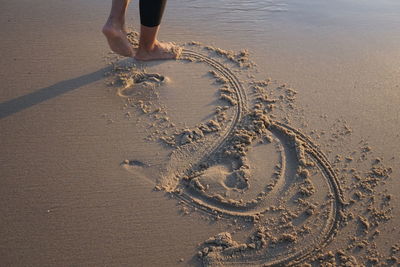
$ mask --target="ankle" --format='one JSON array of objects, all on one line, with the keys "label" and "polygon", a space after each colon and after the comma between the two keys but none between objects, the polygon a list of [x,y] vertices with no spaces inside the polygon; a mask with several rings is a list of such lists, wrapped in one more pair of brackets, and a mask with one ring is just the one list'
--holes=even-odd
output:
[{"label": "ankle", "polygon": [[147,52],[151,52],[155,50],[159,45],[159,41],[157,40],[154,41],[146,43],[148,42],[140,42],[139,45],[139,49],[141,49],[143,51]]},{"label": "ankle", "polygon": [[139,46],[137,49],[136,54],[139,55],[146,55],[150,54],[153,50]]},{"label": "ankle", "polygon": [[124,17],[119,17],[109,16],[105,25],[104,24],[104,28],[110,27],[116,29],[125,30],[125,21]]},{"label": "ankle", "polygon": [[155,45],[153,44],[139,44],[138,50],[142,51],[143,52],[149,53],[153,51],[154,51]]}]

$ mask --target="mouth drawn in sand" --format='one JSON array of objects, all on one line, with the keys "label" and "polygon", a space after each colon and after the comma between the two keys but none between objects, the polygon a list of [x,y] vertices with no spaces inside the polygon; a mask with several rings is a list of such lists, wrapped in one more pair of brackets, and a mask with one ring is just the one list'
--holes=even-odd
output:
[{"label": "mouth drawn in sand", "polygon": [[[172,150],[169,159],[154,187],[173,195],[185,206],[219,220],[225,220],[241,228],[249,224],[255,231],[243,241],[236,241],[230,232],[223,232],[205,241],[199,249],[198,255],[205,266],[223,265],[228,266],[239,265],[290,266],[317,259],[349,219],[346,209],[350,204],[345,199],[338,173],[318,146],[305,134],[288,124],[289,119],[276,117],[273,112],[284,101],[288,109],[294,109],[295,90],[282,85],[277,88],[283,93],[277,99],[267,93],[272,82],[268,80],[255,80],[250,70],[254,65],[248,58],[248,52],[235,53],[191,42],[183,49],[180,60],[197,64],[204,64],[212,69],[207,73],[219,87],[217,95],[224,103],[217,106],[211,118],[192,127],[178,129],[168,116],[164,106],[156,106],[150,101],[136,100],[131,103],[154,119],[155,134],[148,140],[157,140]],[[118,94],[129,99],[139,93],[141,88],[151,94],[169,79],[159,74],[148,74],[133,67],[117,74],[122,84]],[[146,164],[133,160],[121,164],[126,168],[147,168]],[[368,228],[367,220],[359,216],[360,225]],[[348,254],[338,251],[344,255],[337,254],[341,260]]]}]

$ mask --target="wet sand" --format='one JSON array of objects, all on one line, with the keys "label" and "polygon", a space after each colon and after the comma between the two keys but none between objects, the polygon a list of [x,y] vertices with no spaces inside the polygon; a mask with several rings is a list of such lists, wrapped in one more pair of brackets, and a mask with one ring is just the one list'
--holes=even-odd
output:
[{"label": "wet sand", "polygon": [[[0,256],[2,264],[9,266],[99,265],[178,266],[271,264],[278,261],[338,264],[395,265],[398,257],[399,173],[399,70],[397,64],[399,58],[398,5],[394,2],[356,4],[337,2],[331,4],[271,2],[261,8],[257,2],[188,3],[181,1],[169,3],[160,38],[185,44],[187,49],[207,57],[138,64],[111,55],[99,30],[108,13],[109,1],[92,3],[77,1],[67,3],[60,1],[15,2],[2,3],[1,20],[5,26],[0,34],[2,55],[0,107],[1,115],[1,207]],[[236,58],[243,59],[242,48],[250,52],[249,58],[256,66],[240,66],[221,50],[206,49],[211,46],[233,51]],[[129,24],[137,25],[137,9],[131,6]],[[247,100],[240,100],[236,81],[244,85],[243,92],[249,96]],[[336,198],[332,178],[337,179],[341,192]],[[252,117],[245,115],[258,110],[265,115]],[[310,222],[316,227],[310,230],[301,226]],[[303,241],[310,245],[304,252],[300,248]],[[201,20],[205,16],[215,16],[211,22]],[[279,128],[279,122],[294,128]],[[300,192],[297,203],[290,200]],[[193,40],[204,45],[187,45]],[[229,156],[221,156],[221,151],[230,151]],[[219,143],[221,150],[210,153]],[[110,63],[124,66],[117,70]],[[131,76],[136,72],[148,75]]]}]

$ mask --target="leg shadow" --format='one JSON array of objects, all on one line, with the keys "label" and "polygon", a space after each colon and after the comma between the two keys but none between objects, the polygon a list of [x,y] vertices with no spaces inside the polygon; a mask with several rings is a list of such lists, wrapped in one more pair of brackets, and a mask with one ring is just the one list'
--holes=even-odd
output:
[{"label": "leg shadow", "polygon": [[0,103],[0,119],[4,118],[18,112],[45,101],[74,90],[86,85],[94,82],[99,80],[103,78],[105,72],[111,69],[111,67],[106,67],[92,73],[87,74],[73,79],[65,80],[44,88],[42,88],[31,93]]}]

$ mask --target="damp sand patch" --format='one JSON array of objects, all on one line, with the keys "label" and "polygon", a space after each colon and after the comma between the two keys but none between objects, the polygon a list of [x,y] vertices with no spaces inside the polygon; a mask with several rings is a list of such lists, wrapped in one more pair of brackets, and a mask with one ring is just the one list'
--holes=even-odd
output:
[{"label": "damp sand patch", "polygon": [[[159,176],[154,178],[155,188],[177,199],[182,208],[228,225],[235,225],[235,231],[219,233],[204,241],[195,257],[206,266],[256,265],[273,266],[328,263],[332,265],[376,263],[396,260],[395,252],[377,248],[380,228],[391,218],[390,196],[378,192],[378,188],[391,179],[391,169],[382,160],[372,163],[368,160],[374,153],[364,144],[357,153],[331,158],[314,140],[322,141],[321,136],[330,136],[333,140],[322,140],[327,144],[333,144],[336,136],[345,140],[351,133],[350,127],[335,126],[338,133],[325,133],[318,136],[307,128],[307,123],[296,100],[297,91],[286,84],[276,82],[264,75],[249,58],[248,51],[235,52],[191,42],[183,45],[183,51],[178,62],[184,63],[186,68],[193,66],[202,66],[202,71],[195,74],[210,81],[208,87],[215,91],[214,100],[210,101],[206,116],[182,126],[178,115],[172,115],[165,103],[169,102],[161,94],[162,87],[175,80],[164,73],[156,73],[137,65],[126,66],[111,73],[111,77],[118,92],[122,89],[129,93],[118,93],[130,105],[137,108],[132,116],[145,116],[144,124],[152,126],[147,141],[160,143],[160,148],[170,151],[168,159],[160,169]],[[135,165],[134,168],[150,168],[145,164],[133,164],[135,159],[128,159],[122,166]],[[252,229],[250,234],[239,239],[242,226]],[[144,77],[141,81],[129,76]],[[363,253],[355,253],[354,248],[360,249]],[[148,73],[140,76],[136,72]],[[336,142],[337,147],[345,143]],[[344,241],[345,236],[352,239]],[[292,122],[296,123],[296,127],[291,126]],[[147,91],[139,95],[140,90]]]}]

